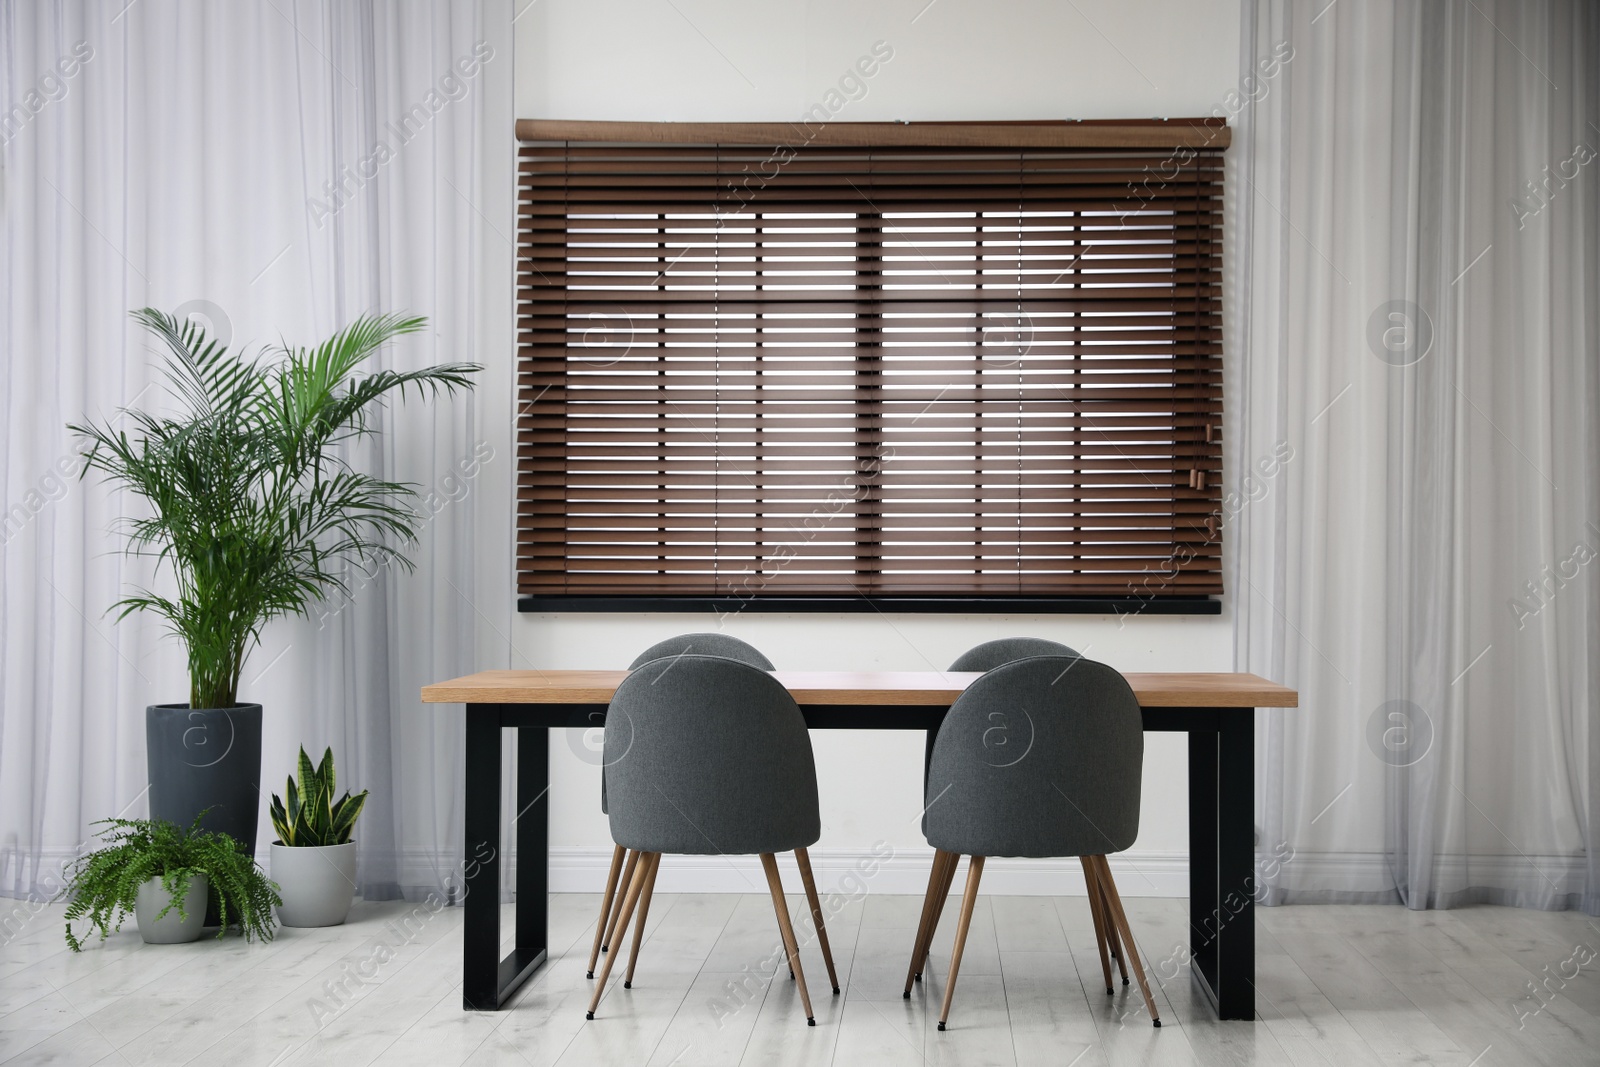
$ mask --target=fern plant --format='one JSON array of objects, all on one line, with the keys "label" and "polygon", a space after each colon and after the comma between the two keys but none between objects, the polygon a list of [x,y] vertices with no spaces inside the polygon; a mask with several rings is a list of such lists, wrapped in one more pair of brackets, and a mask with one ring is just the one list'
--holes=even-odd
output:
[{"label": "fern plant", "polygon": [[160,820],[103,819],[94,825],[108,827],[99,834],[107,845],[76,860],[65,893],[70,901],[65,914],[66,940],[73,951],[82,951],[83,939],[73,931],[74,922],[84,918],[104,941],[134,909],[140,885],[158,877],[169,897],[157,919],[174,910],[186,921],[184,899],[190,878],[202,874],[208,879],[208,893],[223,919],[217,935],[220,939],[229,929],[239,929],[247,940],[273,938],[273,908],[282,903],[275,885],[229,835],[200,829],[200,817],[188,829]]},{"label": "fern plant", "polygon": [[299,783],[292,775],[286,782],[286,800],[274,793],[270,810],[271,820],[282,845],[300,847],[328,846],[347,843],[369,793],[365,790],[353,796],[347,791],[336,802],[333,797],[336,786],[336,775],[331,747],[326,750],[320,764],[314,766],[303,747],[299,751],[298,767]]},{"label": "fern plant", "polygon": [[393,394],[437,395],[471,387],[476,364],[448,363],[413,371],[357,372],[361,364],[392,338],[422,330],[425,319],[398,315],[362,316],[314,349],[280,347],[251,356],[232,353],[195,324],[146,307],[132,316],[167,347],[167,375],[181,409],[175,417],[126,410],[133,433],[94,421],[68,427],[86,443],[84,474],[93,468],[147,502],[149,515],[126,521],[128,549],[170,567],[177,581],[175,597],[140,589],[117,603],[119,619],[137,610],[155,611],[187,646],[191,708],[234,708],[244,661],[271,618],[306,612],[330,595],[349,593],[348,565],[413,567],[396,546],[416,541],[419,517],[408,504],[415,488],[355,471],[345,458],[343,444],[373,432],[372,415]]}]

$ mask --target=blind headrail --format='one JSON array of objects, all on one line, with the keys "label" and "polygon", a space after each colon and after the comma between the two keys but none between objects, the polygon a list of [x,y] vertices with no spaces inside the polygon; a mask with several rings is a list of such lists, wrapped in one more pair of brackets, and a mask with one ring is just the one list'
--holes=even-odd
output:
[{"label": "blind headrail", "polygon": [[1166,148],[1226,149],[1231,144],[1231,130],[1222,119],[1204,117],[1138,120],[1059,120],[1003,122],[806,122],[657,122],[521,119],[516,122],[516,137],[523,142],[572,141],[627,143],[819,146],[912,147]]}]

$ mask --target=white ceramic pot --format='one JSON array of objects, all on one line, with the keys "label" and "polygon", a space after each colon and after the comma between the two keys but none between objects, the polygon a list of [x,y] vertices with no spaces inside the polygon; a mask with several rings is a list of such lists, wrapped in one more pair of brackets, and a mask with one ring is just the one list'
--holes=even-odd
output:
[{"label": "white ceramic pot", "polygon": [[352,903],[356,884],[356,847],[354,842],[328,846],[292,847],[274,841],[270,848],[270,877],[277,883],[283,903],[276,910],[282,926],[301,928],[334,926],[344,923]]},{"label": "white ceramic pot", "polygon": [[201,935],[207,906],[208,880],[205,874],[196,874],[189,878],[183,898],[183,908],[187,918],[181,918],[177,906],[172,907],[164,916],[157,918],[170,902],[171,897],[159,878],[152,878],[141,884],[137,892],[135,904],[135,916],[141,937],[148,944],[172,944],[196,941]]}]

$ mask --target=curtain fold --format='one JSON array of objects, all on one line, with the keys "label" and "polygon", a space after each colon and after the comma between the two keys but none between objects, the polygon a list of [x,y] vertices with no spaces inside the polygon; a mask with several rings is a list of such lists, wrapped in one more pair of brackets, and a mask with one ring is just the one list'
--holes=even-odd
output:
[{"label": "curtain fold", "polygon": [[0,361],[4,544],[0,551],[0,893],[18,896],[45,890],[100,817],[144,814],[143,708],[187,693],[181,651],[152,618],[115,621],[104,610],[149,567],[121,555],[111,527],[134,504],[94,478],[79,483],[67,421],[168,402],[149,340],[130,326],[128,310],[146,305],[199,316],[235,344],[315,344],[362,312],[406,310],[429,317],[429,331],[390,347],[374,363],[399,369],[459,358],[487,365],[474,395],[390,405],[375,437],[353,446],[364,469],[418,486],[424,520],[411,575],[393,567],[352,576],[353,594],[319,606],[312,618],[274,623],[245,666],[240,697],[265,705],[261,855],[266,858],[266,798],[292,770],[295,749],[333,747],[343,784],[373,791],[357,830],[360,883],[368,899],[450,891],[461,883],[461,721],[417,700],[422,683],[478,669],[477,649],[501,649],[511,616],[509,376],[512,142],[510,3],[491,0],[415,5],[256,2],[206,6],[171,2],[38,4],[0,0],[0,59],[4,73]]},{"label": "curtain fold", "polygon": [[[1483,902],[1600,913],[1596,780],[1600,765],[1600,451],[1595,414],[1600,408],[1600,10],[1569,2],[1440,4],[1343,2],[1325,6],[1261,0],[1243,6],[1242,61],[1248,72],[1275,49],[1293,52],[1240,115],[1233,151],[1235,279],[1229,304],[1230,474],[1235,486],[1257,481],[1227,543],[1238,665],[1300,688],[1300,710],[1262,713],[1259,734],[1261,850],[1293,857],[1263,870],[1264,901],[1402,901],[1414,909]],[[1294,456],[1272,480],[1258,475],[1258,457],[1287,446]]]}]

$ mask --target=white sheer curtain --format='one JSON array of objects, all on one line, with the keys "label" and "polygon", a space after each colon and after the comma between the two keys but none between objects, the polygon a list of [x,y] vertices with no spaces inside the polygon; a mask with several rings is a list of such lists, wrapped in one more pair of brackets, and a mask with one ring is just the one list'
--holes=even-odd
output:
[{"label": "white sheer curtain", "polygon": [[99,481],[77,482],[67,421],[165,401],[148,339],[130,328],[128,310],[146,305],[199,314],[238,343],[314,343],[365,310],[407,310],[428,316],[431,329],[380,357],[398,367],[462,358],[488,365],[474,396],[393,407],[361,461],[428,494],[415,576],[386,571],[358,580],[355,596],[314,620],[275,624],[246,666],[240,698],[265,704],[264,792],[281,788],[297,746],[335,748],[343,783],[373,790],[357,834],[364,893],[377,898],[447,886],[461,846],[461,723],[418,703],[420,684],[477,668],[475,649],[500,649],[511,614],[509,340],[513,166],[510,3],[491,0],[438,4],[252,2],[206,5],[153,0],[50,4],[0,0],[4,218],[0,255],[0,422],[5,543],[0,556],[0,893],[28,895],[87,837],[92,819],[145,811],[144,706],[185,694],[182,654],[152,619],[111,620],[103,612],[142,568],[121,556],[109,529],[128,502]]},{"label": "white sheer curtain", "polygon": [[[1232,151],[1234,231],[1229,333],[1232,487],[1249,487],[1228,538],[1239,666],[1299,687],[1302,708],[1261,715],[1261,851],[1293,857],[1266,870],[1267,900],[1401,901],[1414,908],[1488,902],[1600,912],[1596,779],[1600,769],[1600,309],[1600,8],[1588,2],[1246,2],[1242,61],[1253,78]],[[1254,465],[1284,445],[1294,456],[1266,476]],[[1270,76],[1255,64],[1274,54],[1291,56]]]}]

